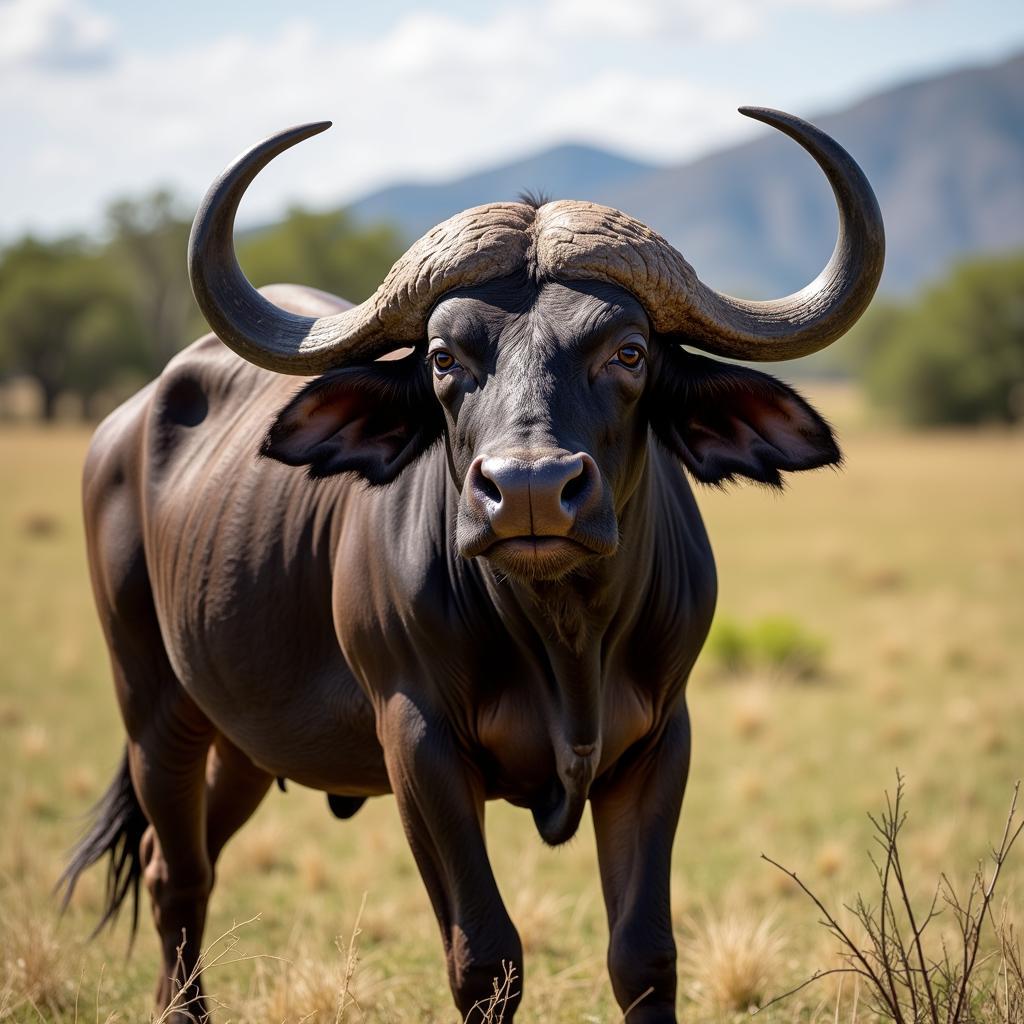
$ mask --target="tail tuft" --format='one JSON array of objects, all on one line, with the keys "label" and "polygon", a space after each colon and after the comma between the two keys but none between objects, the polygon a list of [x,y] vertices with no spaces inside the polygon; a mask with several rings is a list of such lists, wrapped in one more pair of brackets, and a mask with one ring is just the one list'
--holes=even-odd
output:
[{"label": "tail tuft", "polygon": [[139,887],[142,871],[140,842],[149,824],[133,787],[126,750],[117,774],[92,811],[93,823],[72,851],[69,863],[56,886],[56,891],[63,891],[61,911],[66,910],[81,874],[102,859],[109,856],[103,916],[94,931],[94,935],[116,920],[122,904],[131,892],[132,898],[132,939],[136,933],[138,921]]}]

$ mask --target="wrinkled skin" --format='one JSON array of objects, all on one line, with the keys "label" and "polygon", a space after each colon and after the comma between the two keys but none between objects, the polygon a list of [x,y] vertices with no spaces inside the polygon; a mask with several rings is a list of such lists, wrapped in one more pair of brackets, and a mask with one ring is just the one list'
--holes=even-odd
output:
[{"label": "wrinkled skin", "polygon": [[[131,779],[150,826],[142,843],[145,875],[163,948],[157,1006],[172,998],[177,947],[186,931],[185,970],[195,961],[219,850],[255,809],[276,775],[335,795],[332,807],[348,816],[368,797],[392,792],[439,922],[453,995],[462,1016],[488,995],[505,959],[522,969],[521,945],[492,878],[483,835],[484,802],[497,797],[531,809],[543,840],[555,845],[571,838],[590,799],[610,932],[608,965],[616,997],[623,1009],[650,989],[628,1019],[642,1023],[675,1021],[676,956],[669,912],[669,865],[691,750],[684,687],[712,619],[716,585],[713,557],[684,471],[715,484],[742,476],[777,485],[780,472],[834,463],[839,456],[828,427],[795,393],[767,376],[692,355],[652,331],[638,300],[614,284],[535,282],[523,276],[450,293],[434,307],[423,343],[406,359],[332,371],[303,385],[245,363],[209,335],[180,354],[156,381],[111,416],[98,430],[86,465],[84,490],[90,565],[128,736]],[[345,307],[340,299],[281,285],[271,293],[278,305],[319,316]]]}]

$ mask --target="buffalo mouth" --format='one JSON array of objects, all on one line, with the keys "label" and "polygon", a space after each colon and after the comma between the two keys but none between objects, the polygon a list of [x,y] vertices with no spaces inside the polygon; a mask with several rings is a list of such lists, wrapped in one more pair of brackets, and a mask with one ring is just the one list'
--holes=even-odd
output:
[{"label": "buffalo mouth", "polygon": [[487,546],[474,553],[489,560],[498,570],[511,577],[526,580],[555,580],[570,574],[587,563],[612,553],[602,547],[566,536],[532,535],[493,539]]}]

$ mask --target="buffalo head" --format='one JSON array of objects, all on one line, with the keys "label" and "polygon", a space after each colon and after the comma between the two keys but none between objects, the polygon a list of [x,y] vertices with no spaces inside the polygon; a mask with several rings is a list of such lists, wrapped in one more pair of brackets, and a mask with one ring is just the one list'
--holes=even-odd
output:
[{"label": "buffalo head", "polygon": [[[618,210],[578,201],[496,203],[465,211],[434,228],[408,250],[369,300],[333,316],[316,319],[284,312],[253,289],[237,266],[232,239],[235,211],[248,184],[275,155],[329,126],[321,123],[280,132],[240,157],[210,189],[197,215],[190,243],[190,271],[197,300],[215,332],[240,355],[273,371],[318,376],[279,413],[264,443],[262,453],[320,477],[351,471],[372,484],[386,484],[432,445],[444,441],[452,480],[460,492],[456,542],[463,557],[488,557],[499,571],[521,579],[556,579],[615,552],[625,505],[643,477],[651,431],[699,481],[716,484],[741,476],[778,487],[781,473],[835,463],[841,457],[828,425],[796,392],[764,373],[695,355],[689,348],[743,360],[783,360],[809,354],[839,338],[867,308],[881,273],[885,242],[877,202],[860,169],[840,146],[808,123],[779,112],[744,107],[743,112],[777,127],[808,149],[830,180],[839,210],[839,239],[826,269],[802,291],[775,301],[747,301],[721,294],[703,284],[683,257],[655,232]],[[378,362],[380,356],[404,346],[413,350],[406,358]]]}]

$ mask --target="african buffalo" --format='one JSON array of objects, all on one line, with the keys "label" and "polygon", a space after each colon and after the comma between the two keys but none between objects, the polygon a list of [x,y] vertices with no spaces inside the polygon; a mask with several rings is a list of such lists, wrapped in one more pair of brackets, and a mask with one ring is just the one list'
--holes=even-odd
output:
[{"label": "african buffalo", "polygon": [[521,969],[521,947],[490,870],[483,831],[484,801],[499,798],[529,809],[545,843],[565,843],[591,803],[610,937],[608,966],[616,998],[634,1023],[676,1020],[676,953],[669,908],[669,861],[688,770],[690,735],[685,686],[710,624],[716,597],[715,566],[687,476],[712,486],[744,477],[778,488],[781,473],[837,464],[841,455],[829,426],[794,390],[765,374],[690,351],[751,360],[784,360],[819,350],[843,334],[868,306],[881,272],[884,242],[880,213],[866,178],[848,154],[818,129],[786,113],[745,107],[742,112],[788,133],[815,158],[834,188],[840,235],[830,262],[811,286],[780,300],[745,301],[714,292],[658,234],[618,210],[578,201],[496,203],[465,211],[428,232],[397,262],[374,295],[359,306],[297,285],[254,290],[237,266],[232,239],[235,211],[247,186],[272,157],[329,126],[321,123],[285,130],[242,155],[209,190],[195,219],[188,258],[195,295],[212,328],[97,429],[84,470],[84,506],[92,581],[128,738],[123,764],[64,875],[69,891],[85,867],[110,855],[106,922],[144,879],[164,953],[155,1002],[162,1010],[197,959],[218,854],[278,778],[326,791],[338,816],[351,817],[367,797],[392,793],[439,923],[455,1002],[464,1016],[489,993],[505,959]]}]

